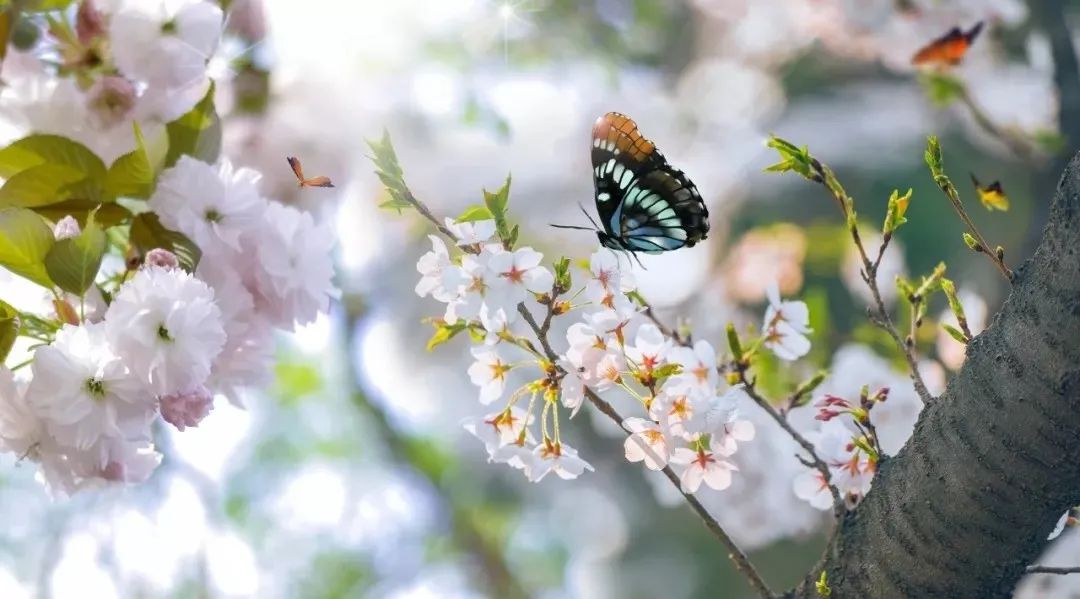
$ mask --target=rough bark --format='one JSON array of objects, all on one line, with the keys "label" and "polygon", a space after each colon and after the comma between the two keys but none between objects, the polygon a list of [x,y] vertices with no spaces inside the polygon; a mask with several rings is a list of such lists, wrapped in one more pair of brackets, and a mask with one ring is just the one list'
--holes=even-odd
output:
[{"label": "rough bark", "polygon": [[896,456],[883,461],[873,487],[857,510],[846,516],[820,564],[792,594],[816,598],[813,582],[824,568],[834,597],[1008,597],[1030,563],[1045,549],[1047,535],[1066,508],[1080,504],[1080,209],[1080,153],[1071,162],[1061,179],[1041,242],[1033,256],[1018,270],[1010,296],[989,327],[969,344],[965,363],[944,394],[922,412],[911,439]]}]

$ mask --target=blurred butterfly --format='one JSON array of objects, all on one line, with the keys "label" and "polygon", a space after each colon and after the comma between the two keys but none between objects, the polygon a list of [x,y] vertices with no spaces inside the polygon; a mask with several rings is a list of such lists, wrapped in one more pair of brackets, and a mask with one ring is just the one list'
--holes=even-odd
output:
[{"label": "blurred butterfly", "polygon": [[300,188],[307,187],[319,187],[332,188],[334,186],[329,178],[325,176],[318,176],[310,178],[305,178],[301,164],[298,158],[290,156],[286,159],[298,180]]},{"label": "blurred butterfly", "polygon": [[958,27],[954,27],[942,36],[936,39],[916,52],[911,61],[913,65],[920,66],[925,65],[954,66],[960,63],[981,31],[984,23],[980,21],[973,26],[969,31],[965,32]]},{"label": "blurred butterfly", "polygon": [[709,228],[707,209],[696,187],[683,172],[672,167],[653,142],[642,136],[633,120],[621,113],[609,112],[596,121],[592,130],[592,159],[596,205],[603,228],[593,223],[602,246],[615,250],[655,254],[692,246],[706,238]]},{"label": "blurred butterfly", "polygon": [[986,209],[993,211],[994,210],[1007,211],[1009,207],[1009,200],[1004,191],[999,181],[995,181],[986,186],[982,186],[973,173],[971,179],[974,185],[980,200]]}]

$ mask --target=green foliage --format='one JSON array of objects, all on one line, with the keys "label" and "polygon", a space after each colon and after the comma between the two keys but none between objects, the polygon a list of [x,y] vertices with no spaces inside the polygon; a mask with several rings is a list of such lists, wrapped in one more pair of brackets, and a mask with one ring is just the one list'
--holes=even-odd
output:
[{"label": "green foliage", "polygon": [[456,464],[453,453],[447,448],[430,439],[419,437],[411,437],[404,440],[404,452],[407,462],[414,468],[425,475],[429,480],[438,481],[442,480],[456,468]]},{"label": "green foliage", "polygon": [[563,257],[554,263],[554,273],[555,283],[558,293],[567,293],[572,287],[572,276],[570,270],[571,260],[567,257]]},{"label": "green foliage", "polygon": [[83,173],[86,178],[98,181],[104,181],[106,168],[101,159],[85,146],[77,142],[58,135],[38,134],[17,140],[0,151],[0,177],[10,178],[15,174],[29,168],[43,164],[64,165],[69,166]]},{"label": "green foliage", "polygon": [[149,212],[133,217],[130,233],[130,241],[139,255],[143,256],[152,249],[159,248],[167,249],[176,255],[182,268],[189,272],[193,272],[201,258],[201,251],[192,241],[182,234],[165,228],[160,222],[156,214]]},{"label": "green foliage", "polygon": [[215,163],[221,151],[222,136],[221,123],[215,109],[213,101],[215,86],[211,84],[206,94],[191,110],[174,121],[166,124],[168,147],[164,162],[165,167],[173,166],[182,155],[188,155],[208,163]]},{"label": "green foliage", "polygon": [[27,12],[36,12],[61,11],[74,4],[75,0],[32,0],[25,4],[22,9]]},{"label": "green foliage", "polygon": [[813,391],[823,382],[828,375],[828,371],[821,370],[808,380],[799,385],[792,394],[792,399],[791,408],[799,407],[808,403],[812,398]]},{"label": "green foliage", "polygon": [[982,247],[973,236],[966,232],[962,232],[962,237],[965,244],[968,248],[974,251],[979,252],[983,251]]},{"label": "green foliage", "polygon": [[318,392],[323,388],[323,381],[317,365],[303,362],[280,360],[274,365],[275,383],[276,390],[282,403],[289,405],[296,405],[302,399]]},{"label": "green foliage", "polygon": [[1053,155],[1062,152],[1067,146],[1067,140],[1065,136],[1057,130],[1049,129],[1040,129],[1035,131],[1031,134],[1032,140],[1043,152]]},{"label": "green foliage", "polygon": [[514,226],[512,230],[508,225],[507,216],[511,178],[509,174],[503,186],[493,193],[483,190],[484,202],[495,221],[497,234],[507,248],[512,248],[516,242],[518,234],[518,226]]},{"label": "green foliage", "polygon": [[824,569],[815,583],[815,588],[817,593],[820,597],[827,598],[831,596],[832,591],[828,583],[827,577],[827,573]]},{"label": "green foliage", "polygon": [[919,81],[931,102],[938,107],[944,107],[963,97],[966,92],[963,82],[953,75],[943,72],[927,72],[920,75]]},{"label": "green foliage", "polygon": [[776,150],[780,157],[780,161],[766,168],[765,172],[775,172],[780,173],[793,171],[808,179],[820,182],[820,177],[816,171],[816,161],[809,153],[807,146],[799,147],[785,140],[774,135],[770,135],[767,146]]},{"label": "green foliage", "polygon": [[732,322],[728,322],[726,326],[726,333],[729,349],[731,352],[734,360],[738,361],[742,360],[744,353],[743,347],[734,324]]},{"label": "green foliage", "polygon": [[456,218],[455,222],[461,223],[468,222],[473,222],[493,219],[493,216],[489,209],[485,206],[479,205],[471,205],[464,210],[461,215]]},{"label": "green foliage", "polygon": [[50,277],[61,289],[82,297],[88,288],[92,285],[97,274],[107,247],[107,238],[102,228],[95,221],[92,212],[80,234],[74,237],[56,241],[45,257],[44,261],[46,270]]},{"label": "green foliage", "polygon": [[927,148],[924,153],[924,159],[930,170],[935,180],[944,176],[943,167],[943,159],[942,152],[938,138],[932,135],[927,138]]},{"label": "green foliage", "polygon": [[46,269],[44,261],[54,243],[54,236],[51,228],[42,217],[30,210],[23,208],[1,208],[0,213],[0,265],[17,274],[48,288],[53,288],[53,283]]},{"label": "green foliage", "polygon": [[84,172],[71,166],[60,164],[40,164],[15,173],[0,188],[0,206],[32,208],[57,203],[68,199],[68,191],[71,184],[83,181],[86,177]]},{"label": "green foliage", "polygon": [[0,299],[0,364],[2,364],[10,352],[19,333],[20,325],[20,321],[18,317],[18,311],[10,305]]},{"label": "green foliage", "polygon": [[378,140],[365,140],[372,153],[369,157],[375,164],[377,175],[389,194],[391,198],[379,205],[380,208],[396,210],[400,214],[402,210],[413,206],[413,196],[403,178],[403,172],[392,144],[392,141],[388,132],[384,131],[382,138]]},{"label": "green foliage", "polygon": [[912,193],[912,189],[910,187],[904,196],[899,196],[899,191],[894,189],[889,198],[886,216],[883,226],[883,233],[890,236],[893,232],[908,221],[905,217]]},{"label": "green foliage", "polygon": [[157,174],[164,165],[168,152],[168,137],[161,136],[152,147],[148,147],[137,121],[133,125],[136,142],[136,149],[117,158],[109,168],[106,176],[105,187],[108,194],[113,197],[125,197],[141,199],[147,199],[152,195]]},{"label": "green foliage", "polygon": [[946,323],[942,323],[943,329],[954,339],[959,342],[966,345],[969,341],[965,334],[954,327]]},{"label": "green foliage", "polygon": [[434,322],[435,332],[429,340],[426,347],[429,352],[437,347],[447,342],[467,328],[467,322],[460,320],[453,324],[448,324],[441,321]]}]

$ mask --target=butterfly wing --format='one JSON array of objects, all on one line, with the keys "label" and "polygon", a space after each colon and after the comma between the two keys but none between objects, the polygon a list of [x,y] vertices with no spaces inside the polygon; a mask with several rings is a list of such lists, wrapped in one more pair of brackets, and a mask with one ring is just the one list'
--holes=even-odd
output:
[{"label": "butterfly wing", "polygon": [[958,27],[954,27],[945,34],[919,50],[912,59],[912,64],[917,66],[921,65],[934,64],[956,65],[960,63],[968,50],[981,31],[984,23],[980,21],[973,26],[971,30],[965,33]]},{"label": "butterfly wing", "polygon": [[318,176],[303,180],[302,185],[308,187],[321,187],[330,188],[334,187],[329,177],[323,176]]},{"label": "butterfly wing", "polygon": [[597,120],[593,130],[592,160],[597,208],[606,234],[619,249],[655,253],[691,246],[705,237],[709,228],[707,210],[695,185],[680,171],[671,167],[652,141],[642,136],[633,120],[619,113],[609,113]]},{"label": "butterfly wing", "polygon": [[301,185],[303,185],[304,181],[305,181],[303,173],[301,164],[298,158],[292,156],[288,156],[287,161]]}]

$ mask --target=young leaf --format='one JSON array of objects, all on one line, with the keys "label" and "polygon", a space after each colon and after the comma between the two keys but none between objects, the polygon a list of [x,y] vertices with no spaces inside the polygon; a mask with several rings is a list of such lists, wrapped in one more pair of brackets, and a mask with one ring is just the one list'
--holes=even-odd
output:
[{"label": "young leaf", "polygon": [[810,180],[821,181],[820,177],[815,171],[813,159],[805,145],[801,149],[790,142],[771,134],[766,144],[767,146],[776,150],[780,157],[781,161],[766,168],[766,172],[781,172],[793,171]]},{"label": "young leaf", "polygon": [[62,289],[81,297],[93,283],[99,269],[107,247],[106,233],[95,221],[91,212],[79,236],[56,241],[44,259],[46,269],[51,279]]},{"label": "young leaf", "polygon": [[201,250],[192,241],[182,234],[165,228],[160,222],[156,214],[148,212],[134,216],[130,232],[130,243],[139,256],[143,256],[152,249],[159,248],[166,249],[176,254],[183,269],[189,272],[193,272],[201,258]]},{"label": "young leaf", "polygon": [[431,351],[436,347],[448,341],[465,329],[467,325],[464,321],[459,321],[451,325],[440,322],[435,324],[436,329],[434,334],[429,340],[427,344],[427,351]]},{"label": "young leaf", "polygon": [[569,291],[572,287],[572,279],[570,271],[571,260],[566,257],[561,257],[554,265],[555,284],[561,294]]},{"label": "young leaf", "polygon": [[894,189],[888,201],[887,212],[883,227],[883,233],[890,236],[893,232],[908,221],[905,217],[912,193],[910,187],[906,194],[902,196],[899,195],[899,191]]},{"label": "young leaf", "polygon": [[62,164],[44,163],[22,170],[11,176],[0,188],[0,206],[33,208],[57,203],[70,199],[69,186],[85,179],[88,175],[78,168]]},{"label": "young leaf", "polygon": [[511,231],[506,218],[512,176],[508,175],[504,185],[494,193],[483,190],[485,204],[495,221],[496,225],[496,229],[499,239],[503,240],[505,245],[512,245],[511,240]]},{"label": "young leaf", "polygon": [[827,577],[827,573],[824,569],[815,583],[815,587],[817,594],[821,597],[826,598],[830,597],[832,591],[828,583]]},{"label": "young leaf", "polygon": [[931,171],[932,175],[935,179],[943,175],[943,161],[941,148],[937,136],[929,136],[927,140],[927,148],[924,154],[925,161]]},{"label": "young leaf", "polygon": [[45,267],[44,260],[55,241],[51,227],[41,217],[29,209],[21,208],[2,208],[0,212],[0,265],[17,274],[48,288],[53,288],[53,283]]},{"label": "young leaf", "polygon": [[99,183],[104,181],[106,170],[104,163],[87,147],[73,140],[57,135],[40,134],[29,136],[16,141],[0,150],[0,177],[7,178],[23,170],[43,164],[49,164],[69,166],[79,170],[88,178]]},{"label": "young leaf", "polygon": [[920,75],[919,80],[932,103],[939,107],[944,107],[963,96],[965,92],[963,83],[957,78],[949,74],[941,72],[928,72]]},{"label": "young leaf", "polygon": [[384,131],[382,138],[378,140],[365,140],[372,153],[369,157],[375,165],[377,175],[392,199],[379,203],[380,208],[396,210],[400,214],[403,210],[413,206],[413,196],[403,178],[403,173],[391,141],[389,133]]},{"label": "young leaf", "polygon": [[486,206],[477,205],[473,205],[466,208],[459,217],[454,220],[459,223],[466,222],[472,222],[484,220],[490,220],[494,218],[491,212]]},{"label": "young leaf", "polygon": [[943,329],[954,339],[959,342],[966,345],[969,341],[965,334],[954,327],[946,323],[942,323]]},{"label": "young leaf", "polygon": [[105,187],[107,193],[113,197],[125,197],[141,199],[147,199],[152,195],[157,169],[164,161],[168,149],[159,143],[160,162],[156,162],[148,147],[139,125],[136,121],[133,125],[136,147],[133,151],[118,157],[109,168],[106,176]]},{"label": "young leaf", "polygon": [[166,167],[173,166],[182,155],[188,155],[208,163],[215,163],[221,151],[221,123],[214,106],[214,97],[215,87],[212,82],[205,96],[197,103],[193,109],[176,120],[166,124],[166,130],[168,138],[168,149],[164,163]]},{"label": "young leaf", "polygon": [[5,302],[0,301],[0,364],[2,364],[11,350],[18,335],[20,324],[17,310]]}]

